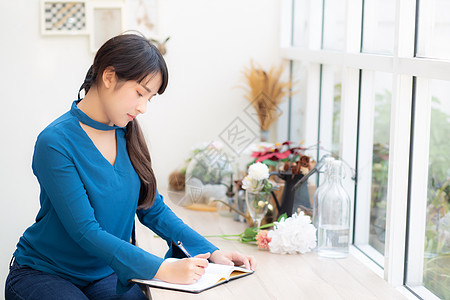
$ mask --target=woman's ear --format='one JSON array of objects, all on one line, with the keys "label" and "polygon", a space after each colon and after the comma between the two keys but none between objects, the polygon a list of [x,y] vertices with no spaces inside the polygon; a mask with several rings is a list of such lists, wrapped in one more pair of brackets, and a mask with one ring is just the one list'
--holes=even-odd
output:
[{"label": "woman's ear", "polygon": [[111,86],[115,84],[116,80],[116,75],[114,67],[110,66],[103,71],[103,74],[102,79],[106,88],[110,88]]}]

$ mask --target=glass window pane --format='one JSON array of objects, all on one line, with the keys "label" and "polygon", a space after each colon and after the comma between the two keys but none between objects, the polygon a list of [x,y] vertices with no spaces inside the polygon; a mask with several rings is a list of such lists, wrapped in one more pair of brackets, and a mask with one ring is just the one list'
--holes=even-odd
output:
[{"label": "glass window pane", "polygon": [[290,121],[290,127],[289,131],[290,135],[289,140],[296,142],[300,142],[305,139],[305,117],[307,76],[307,72],[305,64],[298,61],[293,62],[292,75],[294,84],[293,89],[293,93],[291,98]]},{"label": "glass window pane", "polygon": [[450,299],[450,154],[450,82],[436,80],[432,80],[431,85],[432,100],[431,107],[430,142],[429,151],[429,161],[427,209],[425,241],[425,247],[423,277],[423,285],[440,298],[445,299]]},{"label": "glass window pane", "polygon": [[[341,159],[340,146],[341,98],[343,69],[342,66],[330,65],[323,65],[322,67],[321,88],[319,136],[320,145],[318,153],[318,160],[327,154],[333,154],[334,157]],[[315,182],[319,186],[324,182],[325,177],[320,172]],[[350,174],[345,161],[344,166],[344,172],[346,175]],[[346,176],[345,180],[348,180],[350,176]]]},{"label": "glass window pane", "polygon": [[323,49],[332,50],[344,50],[345,46],[345,16],[346,0],[324,0],[324,12],[323,35]]},{"label": "glass window pane", "polygon": [[394,45],[395,5],[396,1],[388,0],[364,0],[363,23],[363,44],[362,51],[367,53],[388,54],[393,54]]},{"label": "glass window pane", "polygon": [[446,0],[434,0],[432,1],[419,1],[419,13],[417,55],[421,57],[439,58],[450,59],[450,42],[449,38],[450,34],[450,24],[449,19],[450,5],[450,1]]},{"label": "glass window pane", "polygon": [[358,156],[358,181],[356,205],[355,244],[362,246],[376,254],[368,254],[378,263],[382,266],[382,255],[384,255],[386,218],[388,171],[389,159],[390,117],[392,90],[392,74],[388,73],[363,71],[362,78],[360,109]]},{"label": "glass window pane", "polygon": [[319,157],[321,157],[325,154],[333,153],[337,156],[340,156],[339,148],[340,144],[340,123],[341,101],[342,75],[343,70],[341,66],[330,66],[324,65],[322,71],[321,90],[320,113],[320,134],[319,138],[321,147],[320,146]]},{"label": "glass window pane", "polygon": [[333,122],[332,141],[332,145],[331,149],[332,153],[336,154],[340,157],[341,156],[340,149],[340,132],[341,112],[341,108],[342,76],[341,78],[342,72],[339,72],[338,82],[335,83],[333,87]]},{"label": "glass window pane", "polygon": [[309,4],[309,0],[294,0],[293,5],[294,9],[293,14],[293,47],[302,47],[306,48],[308,45],[308,20]]},{"label": "glass window pane", "polygon": [[386,217],[387,195],[388,170],[389,160],[390,119],[390,113],[392,93],[391,91],[392,79],[392,74],[376,73],[374,82],[375,92],[374,122],[373,135],[372,181],[371,207],[370,218],[370,225],[369,244],[384,255]]}]

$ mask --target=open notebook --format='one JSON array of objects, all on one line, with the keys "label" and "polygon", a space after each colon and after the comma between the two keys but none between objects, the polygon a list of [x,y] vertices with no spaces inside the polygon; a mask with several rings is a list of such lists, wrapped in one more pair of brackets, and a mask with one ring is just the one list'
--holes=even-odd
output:
[{"label": "open notebook", "polygon": [[[254,271],[239,267],[231,266],[209,263],[205,273],[196,283],[192,284],[177,284],[165,282],[157,279],[146,280],[138,279],[133,279],[132,281],[139,283],[148,285],[154,287],[169,289],[187,292],[195,293],[199,293],[203,291],[229,281],[235,279],[252,274]],[[177,260],[174,258],[169,258],[169,260]]]}]

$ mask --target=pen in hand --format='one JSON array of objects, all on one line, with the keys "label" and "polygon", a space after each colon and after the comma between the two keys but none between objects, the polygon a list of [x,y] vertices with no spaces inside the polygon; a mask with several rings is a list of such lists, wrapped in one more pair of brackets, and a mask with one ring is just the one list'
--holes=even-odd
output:
[{"label": "pen in hand", "polygon": [[188,258],[192,257],[189,253],[184,247],[181,241],[179,241],[178,240],[177,245],[179,248]]},{"label": "pen in hand", "polygon": [[[178,240],[177,245],[181,251],[185,254],[187,258],[192,258],[192,256],[184,247],[181,241],[179,241]],[[196,258],[208,260],[206,259],[211,255],[208,253],[206,254],[199,254]],[[208,266],[206,265],[200,264],[196,265],[202,268],[206,268]],[[206,257],[203,257],[204,256]]]}]

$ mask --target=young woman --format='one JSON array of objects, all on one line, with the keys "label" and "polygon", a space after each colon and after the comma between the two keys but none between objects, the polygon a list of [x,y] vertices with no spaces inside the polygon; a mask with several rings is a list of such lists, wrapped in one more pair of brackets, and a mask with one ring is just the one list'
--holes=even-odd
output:
[{"label": "young woman", "polygon": [[[140,299],[144,297],[138,286],[128,282],[134,278],[157,278],[169,282],[185,284],[193,283],[201,277],[209,261],[222,264],[243,264],[248,268],[254,268],[254,258],[235,252],[223,252],[186,225],[166,206],[157,190],[149,152],[136,118],[140,114],[145,113],[147,104],[153,96],[164,93],[168,80],[168,71],[164,60],[159,51],[143,37],[132,34],[124,34],[108,40],[99,50],[80,90],[84,89],[86,94],[82,100],[74,101],[69,111],[57,119],[40,133],[35,146],[32,167],[41,187],[40,208],[35,223],[26,230],[19,241],[11,263],[5,290],[6,299]],[[135,213],[142,223],[167,241],[169,248],[166,257],[181,257],[182,252],[175,245],[179,240],[194,257],[168,262],[129,243],[132,234]]]}]

